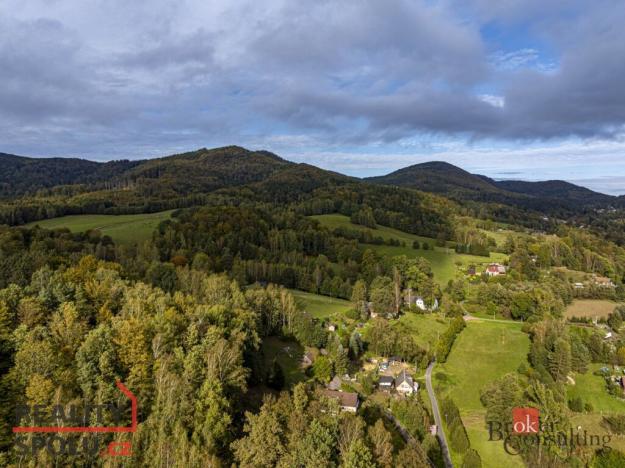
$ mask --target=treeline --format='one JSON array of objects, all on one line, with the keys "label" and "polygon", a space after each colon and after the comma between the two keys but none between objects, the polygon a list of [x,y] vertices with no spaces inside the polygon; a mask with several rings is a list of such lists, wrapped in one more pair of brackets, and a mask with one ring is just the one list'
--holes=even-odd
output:
[{"label": "treeline", "polygon": [[445,363],[455,340],[460,332],[467,326],[462,316],[457,316],[451,321],[449,326],[445,332],[441,335],[436,347],[436,357],[438,362]]}]

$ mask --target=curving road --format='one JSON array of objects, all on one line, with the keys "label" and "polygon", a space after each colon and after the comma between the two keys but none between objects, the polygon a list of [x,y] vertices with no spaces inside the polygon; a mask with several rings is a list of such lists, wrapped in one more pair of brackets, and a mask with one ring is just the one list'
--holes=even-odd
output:
[{"label": "curving road", "polygon": [[434,392],[432,384],[431,376],[435,361],[433,360],[429,365],[426,371],[426,387],[430,400],[436,426],[437,426],[437,436],[440,442],[445,463],[447,468],[453,468],[453,464],[451,460],[449,449],[443,426],[437,399]]}]

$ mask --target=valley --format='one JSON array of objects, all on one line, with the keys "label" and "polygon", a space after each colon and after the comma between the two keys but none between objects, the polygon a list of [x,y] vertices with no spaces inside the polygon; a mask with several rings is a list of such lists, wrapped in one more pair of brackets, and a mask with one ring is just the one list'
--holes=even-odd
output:
[{"label": "valley", "polygon": [[[382,448],[401,466],[446,466],[441,434],[445,434],[454,467],[535,466],[538,454],[530,448],[512,457],[501,442],[488,441],[488,421],[509,419],[515,407],[532,407],[572,424],[613,437],[615,450],[624,447],[620,427],[625,401],[625,287],[625,251],[606,223],[590,228],[578,227],[578,217],[608,200],[564,184],[501,184],[438,163],[409,169],[388,179],[362,180],[287,161],[271,153],[230,147],[181,154],[153,160],[102,166],[73,161],[54,161],[68,170],[61,187],[42,176],[3,191],[0,214],[11,226],[0,226],[0,318],[5,387],[11,398],[50,403],[38,389],[56,389],[69,397],[90,399],[108,392],[111,368],[147,403],[141,424],[149,431],[170,424],[184,425],[178,444],[191,444],[201,454],[240,463],[261,444],[280,439],[281,448],[271,460],[320,447],[309,431],[328,434],[328,458],[334,462],[345,457],[340,444],[349,427],[361,427],[368,442],[359,456],[372,457]],[[586,447],[568,453],[549,449],[539,456],[578,463],[601,455]],[[445,422],[433,433],[434,415],[424,376],[432,364],[432,384]],[[48,164],[8,158],[15,173],[27,174]],[[154,440],[137,435],[142,444],[156,451]],[[166,422],[158,418],[162,413],[179,415]],[[570,202],[549,202],[562,193]],[[583,197],[590,197],[584,209],[578,206]],[[77,374],[80,386],[67,380]]]}]

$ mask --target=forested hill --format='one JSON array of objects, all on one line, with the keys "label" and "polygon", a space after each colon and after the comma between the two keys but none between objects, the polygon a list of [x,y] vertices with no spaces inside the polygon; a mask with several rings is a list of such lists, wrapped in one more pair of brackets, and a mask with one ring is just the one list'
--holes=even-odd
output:
[{"label": "forested hill", "polygon": [[308,165],[289,162],[268,151],[251,151],[235,146],[210,149],[206,149],[149,160],[100,163],[76,159],[34,159],[8,155],[0,156],[0,224],[18,225],[33,221],[72,214],[128,214],[152,212],[205,204],[210,196],[220,196],[234,200],[248,199],[273,203],[289,203],[310,198],[314,190],[361,182],[357,179]]},{"label": "forested hill", "polygon": [[84,185],[86,190],[93,190],[117,188],[134,189],[141,191],[154,191],[153,184],[157,179],[162,191],[169,190],[178,194],[187,194],[199,191],[203,192],[223,187],[259,181],[264,179],[279,169],[288,167],[295,164],[286,161],[271,153],[264,151],[253,152],[237,146],[211,149],[206,149],[154,159],[133,161],[123,160],[103,163],[73,158],[28,158],[0,153],[0,194],[6,197],[18,195],[33,194],[42,189],[68,185]]},{"label": "forested hill", "polygon": [[384,176],[373,177],[365,179],[370,182],[416,188],[425,191],[449,195],[475,193],[504,193],[504,190],[500,189],[488,179],[481,176],[472,174],[458,167],[448,163],[439,161],[434,161],[410,166],[393,172]]},{"label": "forested hill", "polygon": [[20,195],[60,185],[81,184],[93,184],[110,180],[139,165],[142,161],[130,161],[126,160],[101,163],[75,158],[32,158],[0,153],[0,196]]},{"label": "forested hill", "polygon": [[[251,151],[236,145],[212,149],[203,148],[195,151],[154,159],[134,161],[121,160],[104,163],[68,158],[28,158],[0,153],[0,223],[15,225],[70,214],[126,214],[152,212],[205,204],[207,195],[217,194],[239,200],[243,198],[272,203],[300,202],[320,196],[315,191],[355,184],[361,187],[355,192],[354,206],[360,205],[361,192],[385,185],[434,193],[464,204],[471,214],[501,221],[520,220],[527,226],[544,229],[543,217],[566,219],[594,214],[597,208],[625,205],[625,199],[601,194],[561,181],[535,182],[495,181],[487,177],[473,174],[445,162],[432,162],[411,166],[380,177],[357,179],[306,164],[293,163],[267,151]],[[589,224],[588,220],[579,218],[579,224]]]},{"label": "forested hill", "polygon": [[413,188],[443,195],[461,201],[491,202],[550,214],[573,215],[585,210],[619,204],[619,200],[615,197],[595,192],[564,181],[557,180],[537,182],[515,181],[497,181],[482,175],[472,174],[446,162],[428,162],[407,167],[383,176],[364,179],[373,183]]},{"label": "forested hill", "polygon": [[504,180],[500,181],[493,181],[497,187],[508,191],[536,197],[547,198],[560,198],[585,204],[608,204],[616,202],[615,197],[590,190],[562,180],[556,180],[532,182],[512,180]]}]

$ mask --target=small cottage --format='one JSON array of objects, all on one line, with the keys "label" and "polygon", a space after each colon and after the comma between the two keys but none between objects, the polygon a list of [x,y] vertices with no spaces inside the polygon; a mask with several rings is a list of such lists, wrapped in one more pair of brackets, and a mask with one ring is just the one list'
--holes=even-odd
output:
[{"label": "small cottage", "polygon": [[489,265],[488,266],[486,270],[486,274],[491,277],[495,276],[504,275],[506,274],[506,268],[505,266],[498,263],[493,263]]},{"label": "small cottage", "polygon": [[359,401],[357,393],[345,392],[329,390],[325,390],[321,393],[328,398],[337,400],[342,410],[354,413],[356,412],[359,406]]},{"label": "small cottage", "polygon": [[387,392],[392,390],[394,384],[394,380],[396,380],[391,376],[387,376],[385,375],[380,377],[378,384],[379,389]]},{"label": "small cottage", "polygon": [[404,369],[397,377],[395,380],[395,387],[398,392],[405,395],[411,395],[418,390],[418,383],[414,382],[411,376],[407,374]]}]

